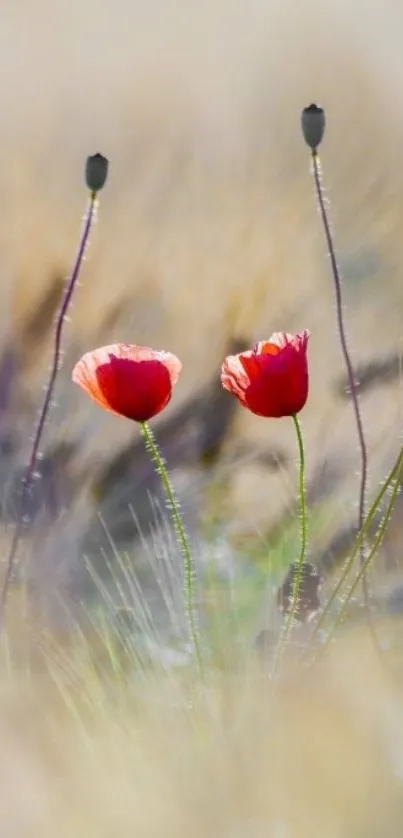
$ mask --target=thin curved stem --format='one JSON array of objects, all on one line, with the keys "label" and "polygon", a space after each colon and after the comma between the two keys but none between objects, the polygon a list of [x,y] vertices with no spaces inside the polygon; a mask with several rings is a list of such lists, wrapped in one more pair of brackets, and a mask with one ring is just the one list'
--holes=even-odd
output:
[{"label": "thin curved stem", "polygon": [[302,431],[298,416],[292,416],[297,437],[299,457],[299,487],[300,509],[301,531],[301,545],[295,581],[293,589],[291,608],[285,628],[279,643],[274,662],[274,672],[276,672],[279,663],[284,650],[285,645],[293,625],[299,601],[299,594],[304,564],[306,560],[307,546],[307,506],[305,472],[305,456]]},{"label": "thin curved stem", "polygon": [[[320,162],[317,150],[312,150],[312,168],[317,198],[324,230],[333,275],[336,299],[337,320],[340,342],[345,363],[355,418],[358,438],[361,455],[361,474],[359,496],[358,523],[358,531],[360,532],[364,524],[365,514],[368,467],[368,453],[364,434],[364,430],[353,366],[348,347],[346,331],[343,316],[342,285],[340,273],[338,268],[322,183],[322,174]],[[379,650],[379,645],[375,633],[370,610],[368,583],[365,571],[362,580],[364,603],[367,621],[375,645]],[[365,562],[365,545],[362,540],[360,551],[361,568]]]},{"label": "thin curved stem", "polygon": [[15,560],[23,529],[26,511],[26,505],[29,495],[37,462],[39,450],[47,418],[50,408],[55,385],[61,362],[61,354],[63,330],[67,314],[76,285],[86,250],[96,210],[96,193],[92,191],[86,215],[84,226],[76,259],[71,275],[67,284],[63,300],[57,319],[55,331],[53,357],[50,375],[46,389],[43,403],[34,435],[33,443],[29,462],[23,482],[19,512],[6,564],[6,570],[0,597],[0,628],[4,619],[4,613]]},{"label": "thin curved stem", "polygon": [[200,675],[203,675],[203,665],[194,604],[194,586],[195,574],[194,563],[180,508],[180,504],[171,481],[164,459],[157,444],[153,432],[147,422],[141,422],[140,426],[146,449],[154,463],[168,501],[168,507],[171,514],[178,543],[184,560],[186,608],[190,635],[196,656]]}]

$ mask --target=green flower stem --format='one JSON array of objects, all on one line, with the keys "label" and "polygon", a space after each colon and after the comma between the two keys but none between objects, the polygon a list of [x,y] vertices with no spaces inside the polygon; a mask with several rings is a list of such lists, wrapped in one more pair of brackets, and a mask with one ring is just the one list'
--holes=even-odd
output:
[{"label": "green flower stem", "polygon": [[203,671],[202,658],[194,602],[194,585],[195,573],[194,564],[188,539],[182,517],[179,500],[176,495],[163,457],[156,442],[154,434],[147,422],[141,422],[140,426],[146,449],[152,459],[160,479],[168,501],[167,505],[171,514],[179,546],[183,556],[185,572],[185,585],[186,607],[190,635],[196,656],[200,675]]},{"label": "green flower stem", "polygon": [[297,415],[293,415],[293,420],[297,436],[299,455],[299,490],[301,509],[301,548],[299,564],[299,570],[301,569],[306,557],[307,545],[307,505],[306,496],[305,473],[305,459],[304,446],[301,426]]},{"label": "green flower stem", "polygon": [[300,423],[297,415],[293,415],[292,417],[296,431],[299,455],[299,486],[300,508],[301,532],[301,546],[293,592],[292,604],[289,616],[276,653],[274,664],[274,673],[276,671],[282,655],[294,621],[296,611],[298,607],[299,595],[301,581],[304,564],[306,560],[307,544],[307,505],[305,475],[305,456],[302,432]]}]

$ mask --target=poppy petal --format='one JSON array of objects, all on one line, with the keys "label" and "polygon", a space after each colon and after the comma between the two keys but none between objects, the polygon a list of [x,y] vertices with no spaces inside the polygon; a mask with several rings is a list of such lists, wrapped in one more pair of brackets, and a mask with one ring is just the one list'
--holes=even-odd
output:
[{"label": "poppy petal", "polygon": [[161,412],[170,400],[173,387],[177,382],[181,369],[181,361],[170,352],[156,351],[150,348],[121,343],[102,347],[84,355],[74,368],[72,378],[78,384],[101,406],[110,412],[139,422],[146,421]]},{"label": "poppy petal", "polygon": [[294,415],[302,409],[308,397],[309,381],[307,351],[309,332],[306,330],[296,335],[284,332],[275,332],[268,341],[261,341],[255,345],[255,350],[228,357],[224,362],[222,368],[222,385],[231,392],[248,408],[257,415],[275,418]]},{"label": "poppy petal", "polygon": [[[227,356],[222,365],[221,372],[221,381],[224,388],[235,395],[239,398],[243,399],[246,390],[250,384],[250,380],[243,364],[243,360],[244,354],[240,355],[233,355]],[[247,355],[251,355],[252,353],[248,351]]]},{"label": "poppy petal", "polygon": [[117,413],[110,406],[101,389],[96,375],[97,369],[103,362],[107,362],[109,356],[104,354],[103,349],[92,352],[88,352],[78,361],[73,370],[72,375],[73,382],[77,384],[100,406],[112,413]]},{"label": "poppy petal", "polygon": [[96,376],[101,390],[111,408],[120,415],[135,421],[145,421],[160,412],[170,400],[172,392],[172,384],[169,370],[158,360],[151,360],[133,361],[127,358],[114,358],[108,363],[97,368]]}]

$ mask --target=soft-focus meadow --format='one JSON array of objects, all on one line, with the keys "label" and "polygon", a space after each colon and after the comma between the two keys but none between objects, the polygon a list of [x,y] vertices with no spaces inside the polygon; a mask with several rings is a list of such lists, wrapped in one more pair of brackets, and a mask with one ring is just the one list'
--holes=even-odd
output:
[{"label": "soft-focus meadow", "polygon": [[[276,630],[279,619],[272,594],[298,550],[297,455],[291,422],[260,420],[229,402],[219,385],[220,363],[232,346],[248,346],[278,330],[310,329],[310,397],[301,417],[305,437],[311,521],[310,557],[323,569],[327,591],[351,542],[350,531],[357,518],[359,454],[335,323],[334,292],[311,179],[309,154],[300,132],[300,109],[314,100],[326,107],[327,128],[321,156],[344,287],[348,331],[357,375],[370,456],[370,495],[374,497],[400,449],[403,409],[401,365],[402,335],[403,109],[400,104],[402,11],[394,0],[318,3],[158,0],[0,3],[1,216],[0,233],[0,392],[1,546],[5,559],[16,519],[24,469],[50,363],[54,317],[76,252],[87,196],[83,179],[85,156],[99,150],[110,159],[110,172],[67,328],[63,362],[19,557],[21,568],[11,590],[1,641],[0,829],[5,836],[215,835],[220,836],[396,836],[402,824],[401,631],[399,609],[402,510],[399,498],[384,546],[371,572],[371,588],[382,609],[381,642],[393,644],[393,676],[381,666],[360,618],[313,673],[290,676],[275,690],[253,644],[260,629]],[[132,424],[98,410],[71,382],[71,369],[84,351],[118,340],[175,351],[184,371],[168,410],[153,423],[181,501],[197,559],[204,619],[203,638],[211,654],[211,670],[201,691],[189,671],[179,561],[160,491]]]}]

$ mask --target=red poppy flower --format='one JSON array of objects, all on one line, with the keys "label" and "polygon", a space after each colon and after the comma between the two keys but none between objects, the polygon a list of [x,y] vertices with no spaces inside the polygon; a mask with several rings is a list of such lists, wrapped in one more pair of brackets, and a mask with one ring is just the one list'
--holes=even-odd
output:
[{"label": "red poppy flower", "polygon": [[173,387],[177,382],[182,366],[178,358],[169,352],[156,351],[151,348],[125,344],[115,344],[99,348],[84,355],[76,365],[72,374],[73,381],[78,384],[103,408],[113,413],[138,422],[147,421],[163,410],[170,400]]},{"label": "red poppy flower", "polygon": [[277,418],[295,415],[303,408],[307,400],[309,381],[308,375],[307,348],[309,332],[305,330],[294,336],[287,333],[274,333],[268,341],[259,342],[252,351],[248,351],[227,357],[222,366],[221,380],[223,387],[235,395],[242,404],[255,414],[265,417]]}]

